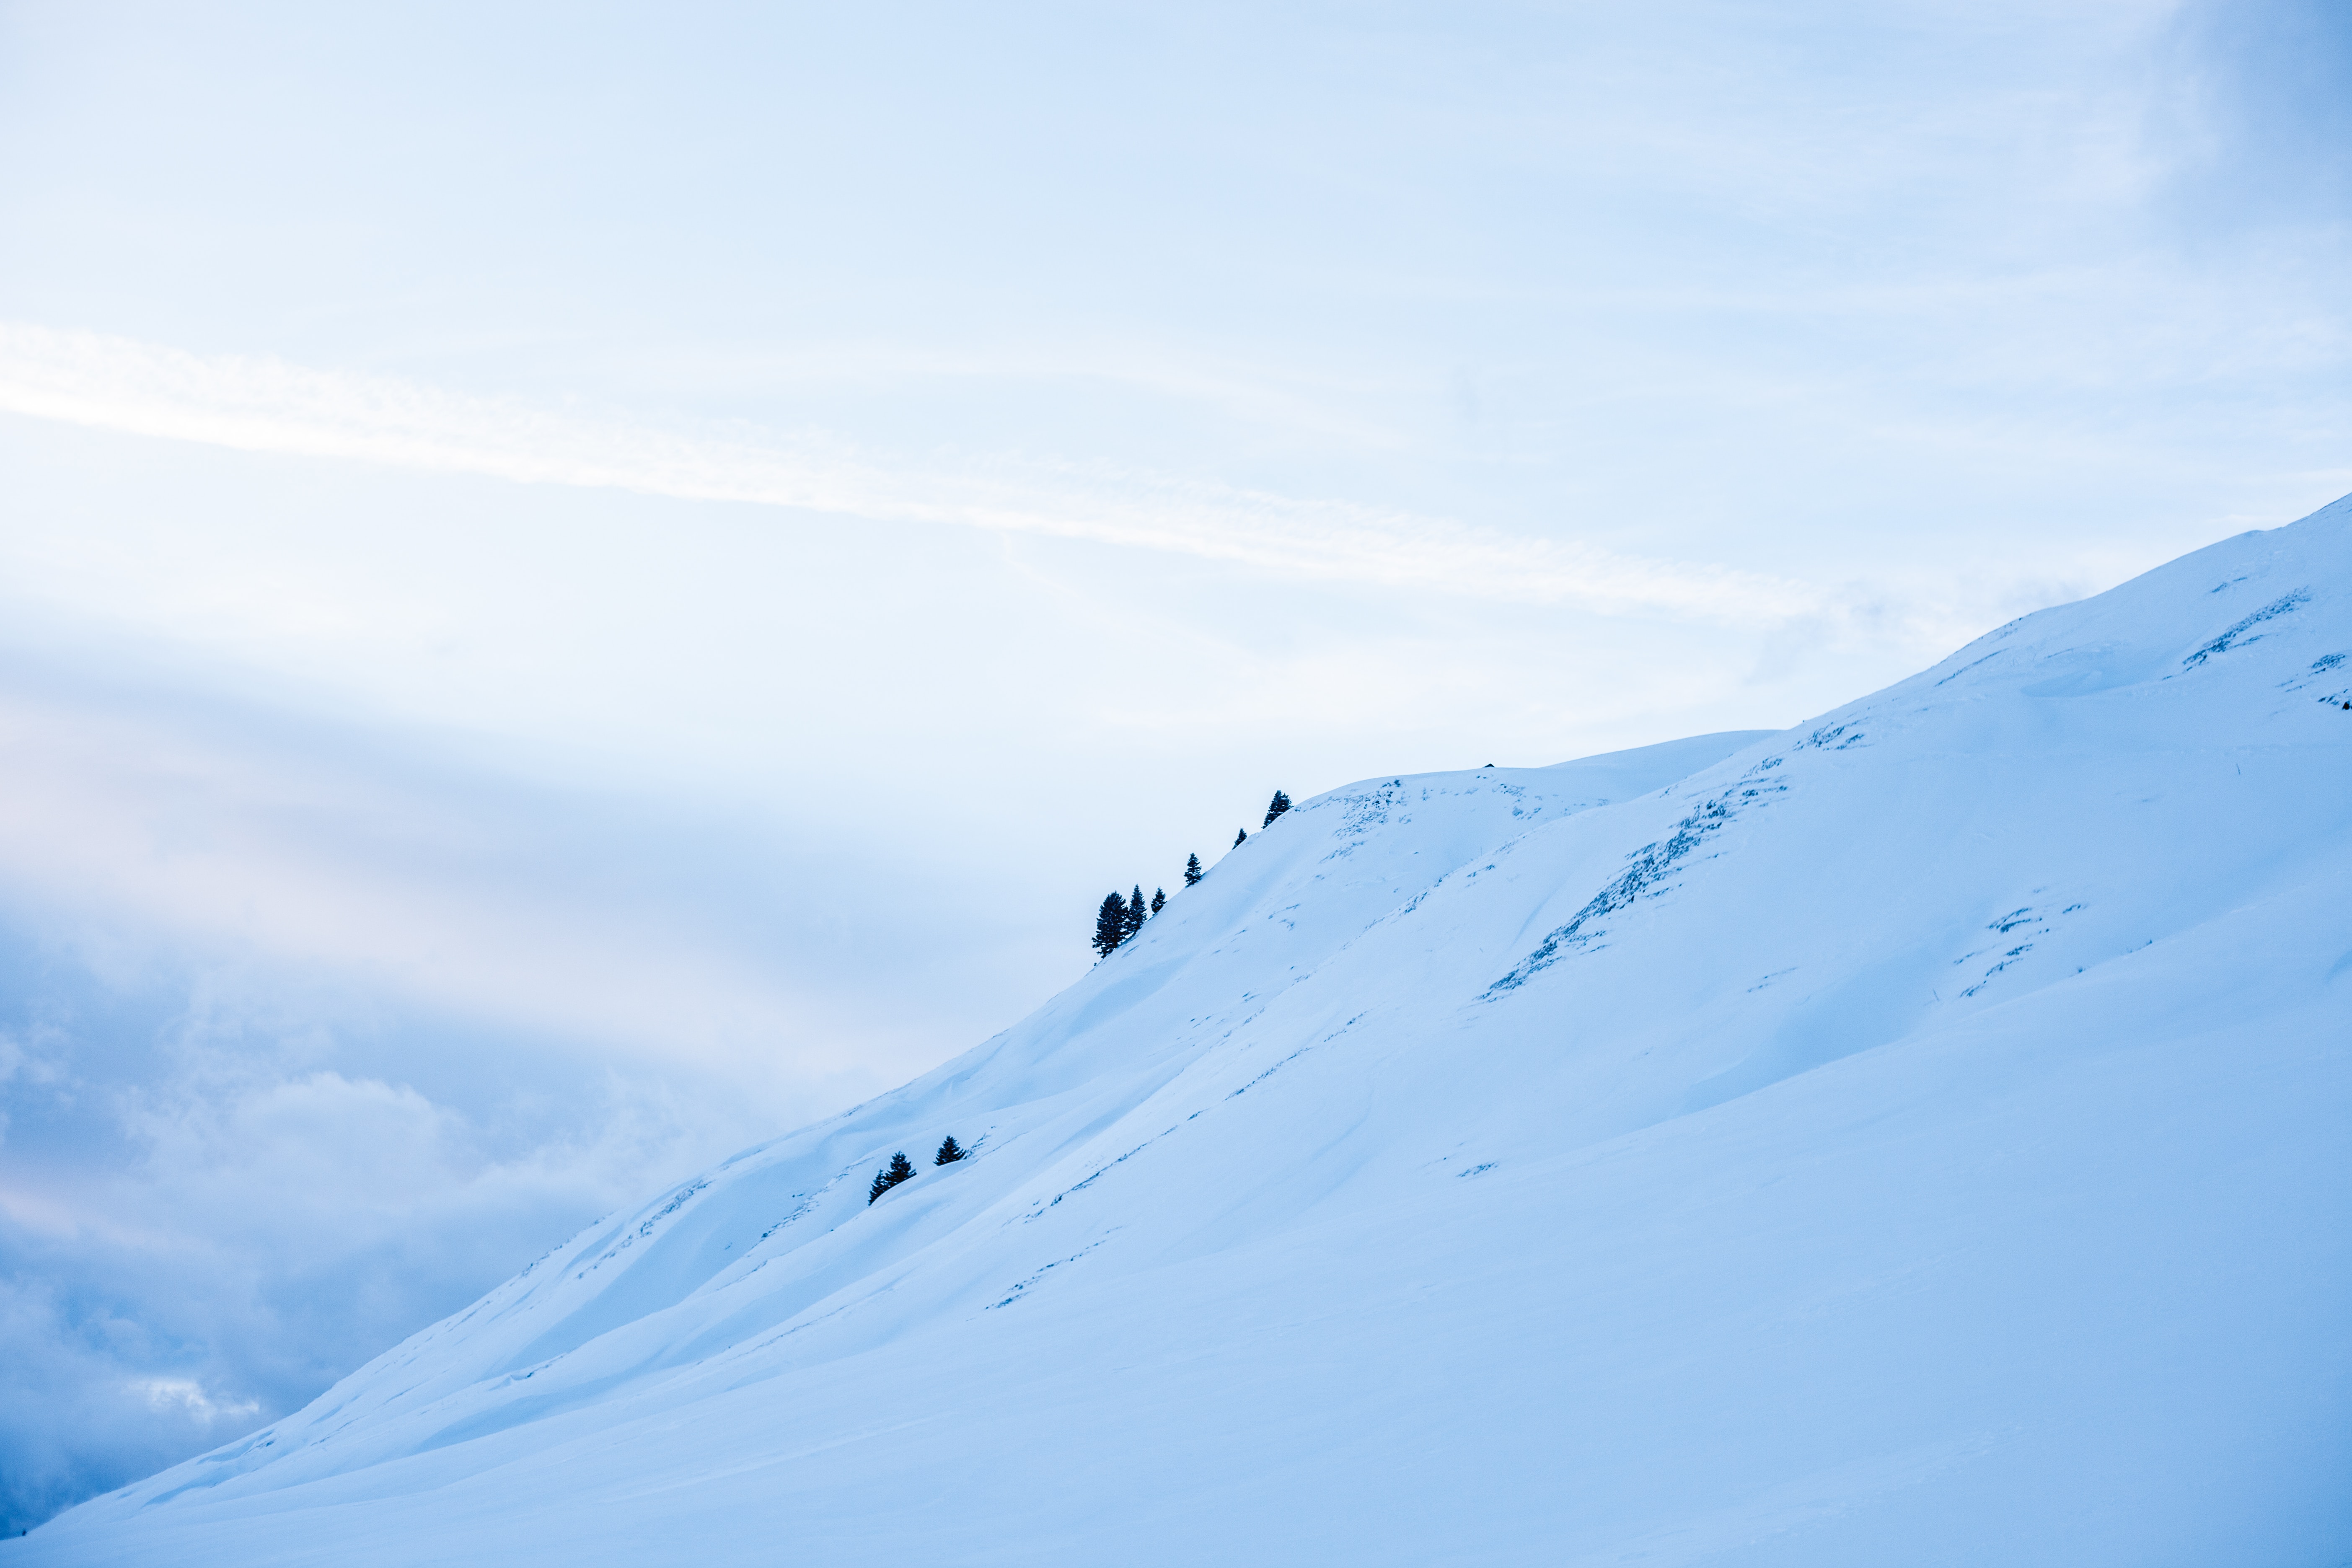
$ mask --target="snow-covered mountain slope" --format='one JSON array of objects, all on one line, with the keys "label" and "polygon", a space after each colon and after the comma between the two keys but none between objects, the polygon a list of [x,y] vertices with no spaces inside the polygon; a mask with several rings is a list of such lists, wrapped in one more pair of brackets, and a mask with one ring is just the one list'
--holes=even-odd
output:
[{"label": "snow-covered mountain slope", "polygon": [[[1558,767],[1374,779],[1310,800],[1234,853],[1125,948],[1018,1026],[902,1090],[757,1149],[586,1234],[265,1432],[79,1509],[0,1552],[0,1563],[1116,1563],[2337,1564],[2352,1557],[2352,502],[2285,529],[2229,540],[2095,598],[2003,626],[1931,670],[1791,731],[1702,738]],[[895,1149],[921,1173],[869,1206],[867,1182]],[[930,1166],[948,1133],[973,1157]]]}]

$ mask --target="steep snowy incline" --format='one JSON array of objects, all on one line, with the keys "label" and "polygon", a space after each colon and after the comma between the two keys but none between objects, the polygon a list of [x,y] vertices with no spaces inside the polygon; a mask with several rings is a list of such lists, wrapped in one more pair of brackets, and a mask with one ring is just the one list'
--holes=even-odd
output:
[{"label": "steep snowy incline", "polygon": [[[2336,1563],[2352,1538],[2352,504],[2227,542],[2095,598],[2004,626],[1929,671],[1791,731],[1708,737],[1550,768],[1376,779],[1310,800],[1234,853],[1120,952],[1022,1025],[906,1089],[750,1152],[579,1238],[265,1432],[75,1510],[0,1554],[13,1563]],[[922,1173],[868,1206],[872,1172],[902,1148]],[[934,1169],[928,1151],[952,1132],[973,1157]]]}]

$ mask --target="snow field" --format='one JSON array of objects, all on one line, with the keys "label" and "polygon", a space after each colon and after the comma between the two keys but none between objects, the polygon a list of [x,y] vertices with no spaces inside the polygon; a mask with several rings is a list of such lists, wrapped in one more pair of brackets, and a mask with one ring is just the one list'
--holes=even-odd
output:
[{"label": "snow field", "polygon": [[[2342,502],[2293,527],[2224,542],[2092,600],[2025,617],[1909,680],[1787,732],[1706,737],[1549,768],[1373,779],[1301,804],[1031,1019],[899,1091],[752,1151],[582,1237],[263,1433],[76,1510],[0,1552],[0,1563],[863,1563],[891,1557],[974,1563],[2338,1563],[2352,1542],[2352,509]],[[922,1173],[868,1207],[866,1183],[896,1148]],[[958,1166],[926,1163],[950,1131],[975,1152]]]}]

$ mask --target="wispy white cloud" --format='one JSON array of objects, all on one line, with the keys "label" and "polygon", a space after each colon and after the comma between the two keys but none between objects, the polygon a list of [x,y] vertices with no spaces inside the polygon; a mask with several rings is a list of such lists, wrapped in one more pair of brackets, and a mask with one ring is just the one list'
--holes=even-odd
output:
[{"label": "wispy white cloud", "polygon": [[196,1379],[179,1377],[162,1377],[131,1380],[129,1390],[143,1397],[151,1409],[160,1413],[177,1408],[207,1424],[224,1420],[240,1420],[256,1415],[261,1408],[258,1401],[251,1399],[216,1398]]},{"label": "wispy white cloud", "polygon": [[250,450],[362,460],[533,483],[615,489],[668,497],[793,507],[878,521],[914,521],[1077,539],[1231,562],[1290,575],[1617,612],[1661,613],[1731,625],[1767,625],[1822,611],[1825,597],[1810,585],[1758,574],[1648,559],[1343,501],[1297,498],[1110,467],[991,458],[887,458],[821,436],[782,436],[749,428],[667,428],[462,394],[400,379],[311,369],[270,358],[198,354],[130,339],[0,322],[0,410],[131,433]]}]

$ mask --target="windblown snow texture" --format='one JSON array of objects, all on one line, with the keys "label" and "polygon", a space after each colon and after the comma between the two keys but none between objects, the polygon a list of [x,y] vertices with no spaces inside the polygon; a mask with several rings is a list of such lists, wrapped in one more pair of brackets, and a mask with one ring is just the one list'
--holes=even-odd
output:
[{"label": "windblown snow texture", "polygon": [[[738,1157],[580,1237],[269,1429],[68,1513],[0,1553],[0,1564],[1021,1563],[2321,1564],[2352,1546],[2352,508],[2342,502],[2292,528],[2227,541],[2098,597],[2005,626],[1927,672],[1789,732],[1706,737],[1557,767],[1374,779],[1305,802],[1238,849],[1090,975],[1013,1029],[903,1089]],[[877,1164],[953,1133],[972,1153],[865,1202]]]}]

